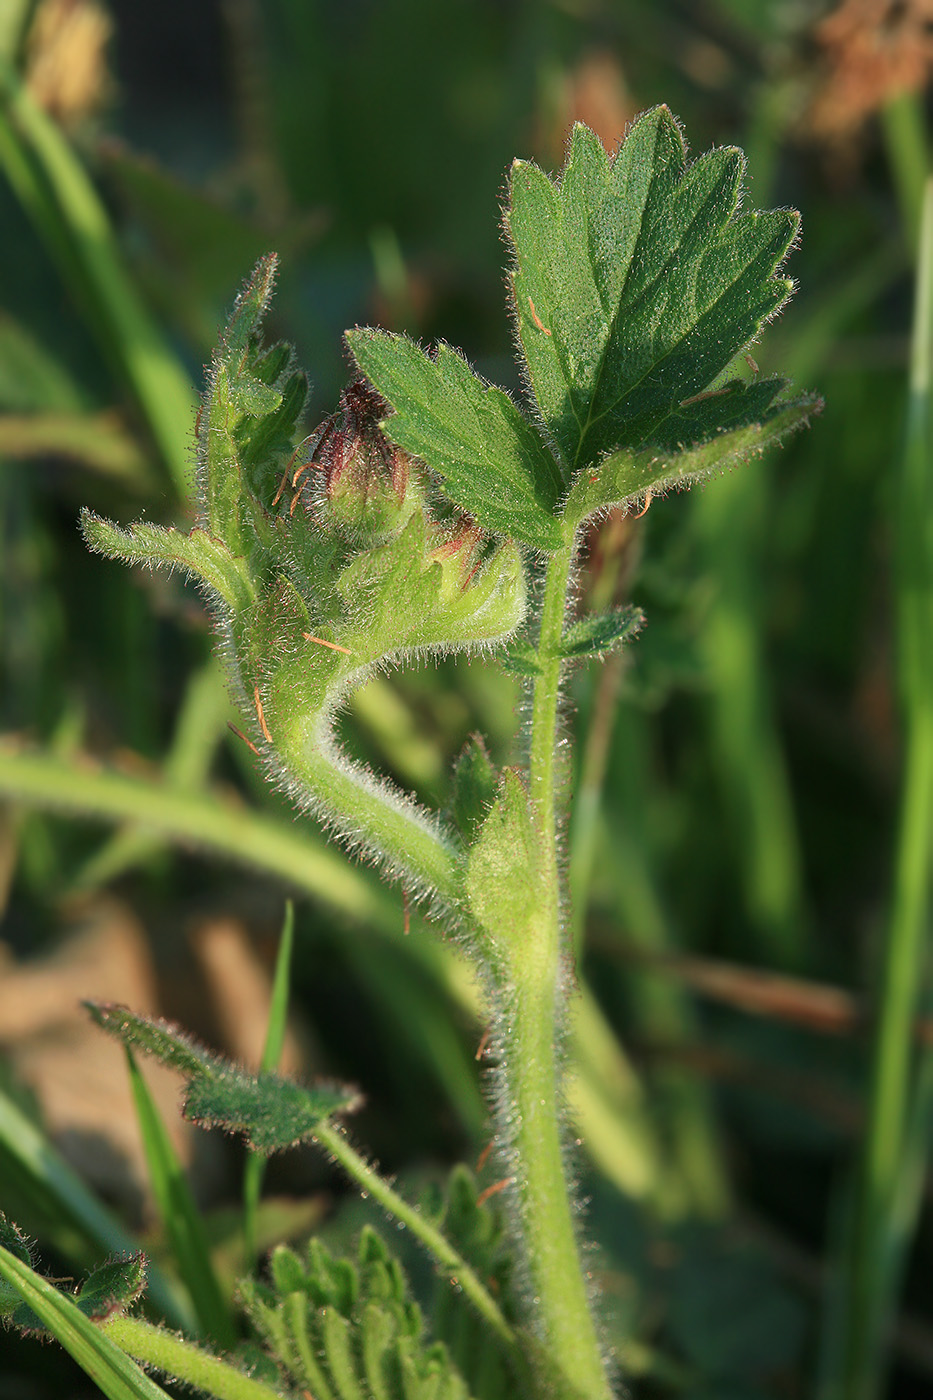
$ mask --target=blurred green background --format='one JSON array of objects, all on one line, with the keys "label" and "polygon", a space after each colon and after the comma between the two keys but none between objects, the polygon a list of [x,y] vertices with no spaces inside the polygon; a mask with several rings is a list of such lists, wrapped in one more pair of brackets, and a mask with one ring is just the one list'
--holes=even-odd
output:
[{"label": "blurred green background", "polygon": [[[335,1073],[360,1083],[369,1101],[356,1129],[389,1171],[418,1175],[481,1151],[489,1131],[474,1055],[481,1031],[464,974],[389,889],[341,860],[263,784],[248,749],[234,733],[200,598],[177,577],[130,576],[86,552],[75,528],[80,504],[116,519],[184,520],[196,397],[218,325],[256,257],[275,248],[282,258],[271,332],[292,341],[313,382],[313,425],[332,410],[348,372],[341,331],[368,322],[459,345],[483,374],[520,394],[505,307],[499,220],[505,171],[515,154],[559,170],[570,122],[584,119],[613,147],[636,112],[665,101],[682,121],[693,151],[734,142],[747,151],[751,202],[800,208],[804,235],[789,267],[800,289],[754,353],[758,366],[825,396],[825,411],[799,439],[692,494],[656,500],[641,521],[610,519],[588,540],[579,584],[584,603],[629,598],[646,610],[648,627],[622,662],[578,671],[571,684],[575,819],[564,835],[578,951],[589,992],[579,1037],[586,1050],[573,1110],[589,1148],[580,1170],[610,1307],[605,1328],[650,1395],[752,1399],[845,1393],[836,1341],[844,1263],[848,1185],[872,1116],[872,1034],[888,934],[906,897],[899,816],[913,703],[897,660],[896,625],[910,525],[899,516],[914,280],[927,144],[925,90],[932,51],[926,4],[639,0],[169,0],[5,0],[0,7],[0,692],[0,902],[0,1041],[4,1101],[45,1128],[135,1229],[150,1221],[130,1145],[110,1139],[123,1073],[119,1055],[93,1079],[94,1037],[73,1010],[76,995],[136,996],[242,1057],[257,1043],[284,892],[298,891],[294,1061],[303,1074]],[[449,765],[472,730],[484,731],[499,762],[520,753],[521,686],[496,666],[454,661],[375,681],[346,716],[347,744],[435,803],[446,800]],[[903,1315],[872,1361],[898,1398],[927,1395],[933,1382],[932,1218],[923,1208],[928,1089],[920,1054],[909,1067],[910,1158],[890,1287],[861,1260],[848,1274],[890,1293],[904,1272]],[[57,1273],[77,1272],[98,1247],[17,1157],[14,1130],[0,1125],[9,1210],[39,1237]],[[71,1372],[58,1354],[8,1338],[4,1400],[45,1400]],[[187,1144],[219,1243],[240,1167],[231,1149]],[[323,1216],[344,1189],[312,1155],[276,1165],[268,1189],[279,1203],[302,1191]],[[268,1233],[305,1226],[309,1207],[283,1204]],[[918,889],[928,890],[931,834],[921,826]],[[927,1009],[914,959],[907,1017]],[[69,1394],[93,1393],[75,1372]]]}]

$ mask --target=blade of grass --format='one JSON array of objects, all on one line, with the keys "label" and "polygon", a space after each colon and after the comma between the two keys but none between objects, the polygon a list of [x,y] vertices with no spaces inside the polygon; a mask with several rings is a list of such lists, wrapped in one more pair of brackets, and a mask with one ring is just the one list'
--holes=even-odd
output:
[{"label": "blade of grass", "polygon": [[889,97],[881,110],[882,127],[892,179],[900,208],[901,220],[911,252],[916,254],[919,241],[924,198],[923,191],[930,165],[930,155],[923,100],[919,92],[904,89]]},{"label": "blade of grass", "polygon": [[700,644],[711,693],[711,719],[748,916],[759,931],[767,961],[785,970],[799,969],[804,963],[805,925],[801,867],[795,819],[782,750],[776,727],[767,660],[762,649],[761,608],[756,605],[761,593],[761,532],[770,491],[765,469],[760,463],[754,470],[736,472],[718,481],[716,490],[694,495],[693,511],[717,591],[701,628]]},{"label": "blade of grass", "polygon": [[[76,1233],[96,1258],[110,1253],[129,1254],[137,1251],[138,1243],[111,1213],[90,1191],[32,1122],[7,1095],[0,1091],[0,1160],[5,1161],[7,1170],[44,1218],[61,1221],[66,1228]],[[182,1307],[161,1271],[149,1264],[147,1289],[148,1297],[172,1326],[184,1326],[190,1321],[187,1309]]]},{"label": "blade of grass", "polygon": [[82,1313],[70,1298],[60,1292],[0,1245],[0,1274],[16,1291],[109,1400],[170,1400],[166,1392],[143,1372],[112,1339]]},{"label": "blade of grass", "polygon": [[155,484],[150,468],[137,440],[112,412],[85,413],[52,410],[38,413],[3,413],[0,417],[0,453],[5,458],[25,460],[40,459],[51,455],[69,459],[87,468],[150,493]]},{"label": "blade of grass", "polygon": [[[225,732],[225,722],[229,707],[219,663],[212,657],[189,678],[171,742],[162,767],[166,782],[180,791],[195,791],[204,787],[218,743]],[[151,832],[129,825],[111,835],[78,871],[71,885],[76,891],[96,888],[112,880],[160,849],[160,840]]]},{"label": "blade of grass", "polygon": [[[267,1031],[260,1066],[262,1072],[275,1071],[278,1067],[284,1044],[287,1025],[291,964],[294,940],[294,906],[292,900],[287,900],[276,960]],[[256,1224],[258,1207],[267,1158],[256,1152],[250,1152],[247,1158],[243,1184],[243,1244],[245,1273],[254,1268],[258,1253]]]},{"label": "blade of grass", "polygon": [[[925,1076],[917,1077],[913,1043],[924,955],[928,953],[933,871],[933,575],[933,249],[933,179],[926,185],[915,297],[906,443],[901,481],[897,544],[898,674],[904,725],[903,783],[890,916],[871,1073],[866,1131],[840,1262],[837,1297],[831,1301],[826,1329],[822,1393],[830,1400],[873,1400],[883,1389],[888,1339],[908,1242],[916,1222],[916,1211],[904,1213],[916,1191],[917,1161],[905,1157],[910,1119],[924,1093]],[[926,1149],[927,1134],[914,1133],[913,1153]]]},{"label": "blade of grass", "polygon": [[0,163],[16,193],[56,262],[68,287],[84,307],[106,358],[131,389],[180,497],[187,496],[191,455],[190,436],[196,405],[189,379],[150,318],[127,272],[108,215],[88,175],[55,124],[32,99],[10,64],[0,59]]},{"label": "blade of grass", "polygon": [[0,744],[0,793],[15,801],[75,813],[108,823],[130,821],[172,840],[263,869],[304,890],[338,913],[384,928],[399,925],[398,903],[380,884],[369,880],[334,851],[289,820],[250,811],[214,791],[184,792],[167,786],[157,777],[146,779],[103,768],[88,756],[60,757],[47,752],[33,752],[5,742]]},{"label": "blade of grass", "polygon": [[202,1332],[224,1348],[232,1348],[236,1342],[236,1333],[230,1309],[223,1295],[214,1270],[204,1229],[184,1172],[161,1116],[131,1051],[126,1052],[131,1087],[152,1189],[160,1218],[173,1251],[180,1276],[187,1288]]},{"label": "blade of grass", "polygon": [[[607,829],[601,809],[611,747],[625,751],[624,782],[612,781],[613,797],[639,816],[622,831],[614,824],[611,839],[618,914],[639,944],[658,952],[671,950],[671,937],[652,878],[651,857],[646,841],[635,834],[641,827],[640,817],[648,808],[648,792],[643,770],[644,735],[633,736],[635,716],[625,711],[623,724],[616,711],[625,653],[608,658],[595,685],[594,699],[584,726],[585,738],[571,833],[570,882],[574,915],[573,930],[578,961],[583,951],[583,930],[590,879]],[[730,1189],[706,1086],[676,1066],[668,1066],[653,1075],[666,1131],[661,1135],[673,1149],[665,1170],[659,1161],[643,1191],[628,1194],[649,1194],[657,1209],[669,1217],[687,1210],[708,1218],[722,1217],[729,1209]],[[626,978],[634,983],[639,1032],[650,1042],[674,1045],[696,1040],[690,995],[668,983],[626,968]],[[638,1115],[628,1102],[629,1142],[649,1116],[643,1105]],[[584,1019],[577,1017],[576,1048],[580,1052]],[[638,1166],[650,1162],[647,1145],[634,1159]],[[620,1164],[632,1155],[616,1150]],[[587,1141],[594,1146],[592,1123]]]}]

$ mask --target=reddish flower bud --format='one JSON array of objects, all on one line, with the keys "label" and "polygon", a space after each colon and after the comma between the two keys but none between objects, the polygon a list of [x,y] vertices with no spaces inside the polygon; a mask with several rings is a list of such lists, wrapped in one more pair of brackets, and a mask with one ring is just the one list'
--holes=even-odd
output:
[{"label": "reddish flower bud", "polygon": [[349,384],[341,394],[339,410],[323,423],[308,461],[295,473],[295,482],[306,469],[316,470],[323,482],[326,513],[336,524],[371,537],[395,531],[406,522],[420,503],[420,495],[411,473],[411,458],[384,435],[379,423],[389,412],[389,406],[362,376]]}]

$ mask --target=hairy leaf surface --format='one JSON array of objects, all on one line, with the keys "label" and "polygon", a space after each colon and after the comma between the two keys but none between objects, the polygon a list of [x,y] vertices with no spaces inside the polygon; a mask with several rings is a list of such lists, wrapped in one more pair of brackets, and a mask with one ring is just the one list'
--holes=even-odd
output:
[{"label": "hairy leaf surface", "polygon": [[437,471],[450,498],[485,528],[542,549],[558,547],[562,532],[553,514],[563,485],[555,462],[539,434],[502,390],[485,384],[458,353],[441,342],[433,359],[409,339],[379,331],[359,329],[347,333],[347,341],[362,371],[395,411],[382,427],[393,441]]},{"label": "hairy leaf surface", "polygon": [[353,1110],[359,1100],[355,1090],[323,1083],[309,1088],[269,1072],[254,1075],[203,1049],[175,1025],[136,1014],[119,1005],[86,1003],[97,1024],[126,1044],[149,1054],[182,1073],[187,1081],[183,1109],[186,1118],[205,1127],[217,1127],[242,1134],[255,1150],[267,1155],[314,1137],[317,1128],[334,1116]]},{"label": "hairy leaf surface", "polygon": [[[513,163],[506,226],[516,254],[512,275],[518,330],[530,386],[566,479],[614,451],[694,441],[687,424],[671,428],[684,403],[707,389],[790,295],[792,283],[774,275],[795,236],[799,221],[795,211],[740,211],[744,156],[734,148],[714,149],[689,165],[681,131],[667,107],[658,107],[637,120],[614,158],[608,155],[595,135],[582,124],[574,127],[567,164],[557,183],[527,161]],[[713,411],[691,429],[708,439],[717,429]]]}]

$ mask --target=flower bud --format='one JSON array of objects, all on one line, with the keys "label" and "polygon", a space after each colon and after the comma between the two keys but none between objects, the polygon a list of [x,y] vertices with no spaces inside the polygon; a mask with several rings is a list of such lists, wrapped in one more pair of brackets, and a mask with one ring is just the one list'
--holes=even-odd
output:
[{"label": "flower bud", "polygon": [[362,376],[350,383],[341,395],[339,410],[323,423],[307,465],[319,473],[325,498],[321,508],[328,521],[354,537],[371,541],[397,532],[423,502],[419,486],[411,471],[411,458],[384,435],[379,422],[390,412],[387,404]]}]

